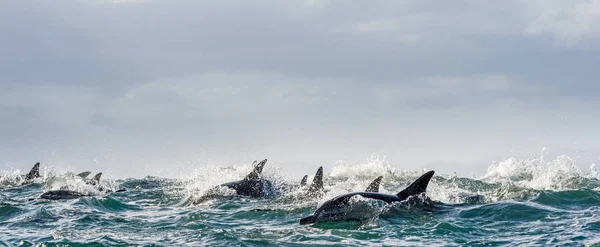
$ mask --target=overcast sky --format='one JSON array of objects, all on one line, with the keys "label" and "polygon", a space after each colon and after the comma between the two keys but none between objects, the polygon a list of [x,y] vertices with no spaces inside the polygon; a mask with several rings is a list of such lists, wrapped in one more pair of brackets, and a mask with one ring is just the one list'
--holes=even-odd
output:
[{"label": "overcast sky", "polygon": [[61,170],[109,171],[113,177],[179,176],[207,164],[228,165],[269,157],[271,164],[293,173],[304,174],[323,164],[326,171],[339,159],[355,164],[367,162],[373,153],[383,155],[393,167],[410,169],[433,168],[445,173],[480,174],[494,161],[516,156],[536,155],[545,147],[556,154],[581,155],[598,163],[600,155],[600,1],[451,1],[377,1],[317,0],[259,1],[137,0],[22,1],[0,0],[0,166],[27,170],[37,160]]}]

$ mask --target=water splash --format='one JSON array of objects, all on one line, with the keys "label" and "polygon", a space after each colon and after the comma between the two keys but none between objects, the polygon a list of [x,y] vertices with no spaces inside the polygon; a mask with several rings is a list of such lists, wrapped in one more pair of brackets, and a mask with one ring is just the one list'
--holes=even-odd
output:
[{"label": "water splash", "polygon": [[[595,165],[590,165],[589,171],[577,170],[574,159],[559,156],[555,160],[540,156],[532,158],[511,158],[492,164],[482,179],[465,178],[454,175],[436,174],[427,190],[430,200],[454,204],[442,206],[442,210],[410,205],[387,208],[379,202],[355,198],[357,214],[370,213],[374,220],[366,224],[355,224],[348,222],[317,226],[298,226],[298,219],[310,214],[323,201],[346,192],[361,191],[377,176],[384,175],[381,192],[396,193],[422,174],[423,170],[399,170],[378,156],[358,165],[340,161],[331,169],[325,169],[326,196],[321,199],[286,202],[239,197],[217,200],[213,204],[189,207],[177,203],[193,191],[200,193],[218,184],[243,178],[253,168],[248,164],[224,167],[206,166],[181,179],[150,177],[105,182],[129,188],[127,192],[67,201],[27,201],[34,195],[39,195],[42,191],[72,184],[76,188],[85,186],[69,173],[44,171],[44,178],[29,185],[1,186],[0,229],[3,239],[0,244],[13,245],[159,245],[174,246],[203,244],[212,245],[374,245],[584,245],[597,243],[600,224],[598,220],[600,193],[587,188],[596,181]],[[270,179],[291,184],[298,183],[300,179],[289,179],[274,166],[264,174]],[[461,193],[485,195],[485,201],[468,204],[463,203]],[[13,170],[1,172],[14,174]]]},{"label": "water splash", "polygon": [[546,160],[543,155],[540,156],[520,159],[516,158],[510,158],[493,164],[487,169],[487,173],[481,180],[494,183],[512,184],[526,188],[540,190],[565,190],[576,189],[587,180],[592,179],[596,176],[592,166],[588,174],[579,169],[575,159],[565,155],[561,155],[552,160]]}]

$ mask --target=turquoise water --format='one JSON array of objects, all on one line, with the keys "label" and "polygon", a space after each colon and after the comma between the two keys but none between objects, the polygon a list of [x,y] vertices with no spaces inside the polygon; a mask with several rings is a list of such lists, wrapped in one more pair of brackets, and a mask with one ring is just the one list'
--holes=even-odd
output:
[{"label": "turquoise water", "polygon": [[[325,186],[328,191],[326,197],[299,201],[294,199],[295,190],[284,191],[279,198],[268,200],[230,196],[226,190],[222,198],[191,206],[189,201],[220,182],[238,179],[250,170],[249,165],[233,166],[224,168],[207,166],[186,178],[175,179],[147,177],[141,179],[103,180],[106,186],[114,188],[128,188],[126,192],[60,201],[32,200],[45,191],[67,186],[80,191],[88,189],[77,178],[50,170],[44,171],[44,177],[24,186],[9,178],[13,171],[6,171],[1,181],[0,196],[0,245],[7,246],[180,246],[184,245],[241,246],[277,245],[281,246],[324,245],[362,246],[367,245],[485,246],[546,245],[592,245],[600,243],[600,184],[594,171],[581,171],[567,158],[545,161],[540,158],[524,159],[509,159],[490,166],[486,174],[477,179],[441,174],[434,176],[428,190],[429,200],[416,205],[397,205],[373,209],[377,214],[368,222],[342,222],[299,225],[297,220],[310,214],[326,200],[346,192],[363,190],[375,176],[384,175],[381,192],[396,193],[424,171],[405,171],[382,162],[373,162],[358,165],[340,164],[325,169]],[[299,181],[301,175],[286,177],[272,163],[263,175],[282,187],[289,186]],[[481,200],[466,201],[463,194],[476,194],[484,196]]]}]

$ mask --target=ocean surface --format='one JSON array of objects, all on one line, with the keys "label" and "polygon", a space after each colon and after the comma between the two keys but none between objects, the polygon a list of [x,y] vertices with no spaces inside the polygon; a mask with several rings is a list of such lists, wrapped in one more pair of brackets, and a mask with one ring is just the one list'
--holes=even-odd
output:
[{"label": "ocean surface", "polygon": [[[276,199],[260,199],[234,196],[223,190],[223,196],[192,206],[190,202],[218,184],[243,178],[252,168],[250,164],[225,167],[204,166],[187,177],[178,179],[155,177],[133,178],[121,180],[102,179],[103,185],[112,189],[127,188],[125,192],[106,194],[94,190],[73,174],[43,168],[43,177],[25,185],[15,177],[23,171],[6,170],[0,173],[0,246],[229,246],[362,246],[366,245],[385,246],[579,246],[600,245],[600,184],[593,164],[589,170],[580,170],[568,156],[548,160],[538,157],[519,159],[513,158],[493,163],[482,176],[474,178],[458,177],[452,174],[435,174],[428,188],[428,200],[412,205],[373,205],[371,219],[364,222],[340,222],[299,225],[298,220],[311,214],[320,204],[338,195],[354,191],[363,191],[375,177],[384,176],[380,192],[397,193],[427,170],[406,170],[380,160],[359,164],[338,163],[329,167],[324,165],[326,195],[322,198],[296,200],[294,195],[301,192],[296,186],[304,174],[283,174],[280,168],[267,163],[263,176],[283,189]],[[36,199],[43,191],[66,188],[96,195],[77,199],[54,201]]]}]

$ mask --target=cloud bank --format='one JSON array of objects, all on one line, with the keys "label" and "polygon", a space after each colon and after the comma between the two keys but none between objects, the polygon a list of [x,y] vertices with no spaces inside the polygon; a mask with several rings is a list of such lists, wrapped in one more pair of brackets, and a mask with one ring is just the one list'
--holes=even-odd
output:
[{"label": "cloud bank", "polygon": [[320,165],[332,165],[337,159],[363,163],[373,153],[385,154],[393,165],[410,169],[426,167],[465,174],[485,168],[492,160],[518,154],[535,154],[545,146],[565,152],[593,153],[598,144],[598,73],[600,5],[595,1],[506,1],[498,5],[469,1],[446,3],[430,1],[381,1],[367,5],[357,1],[189,1],[5,1],[0,3],[0,90],[1,123],[0,159],[7,167],[25,168],[39,159],[62,169],[97,169],[98,165],[111,170],[116,176],[179,175],[207,163],[230,164],[268,157],[277,165],[295,172],[307,172]]}]

